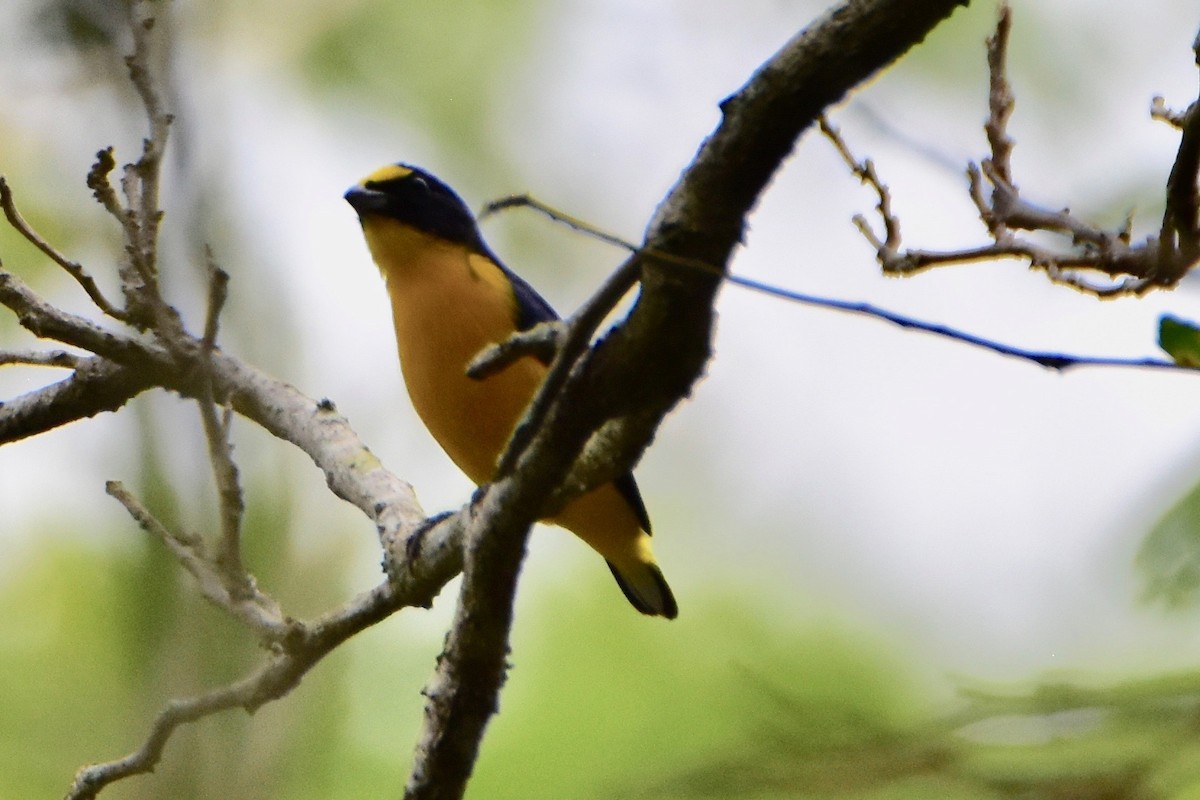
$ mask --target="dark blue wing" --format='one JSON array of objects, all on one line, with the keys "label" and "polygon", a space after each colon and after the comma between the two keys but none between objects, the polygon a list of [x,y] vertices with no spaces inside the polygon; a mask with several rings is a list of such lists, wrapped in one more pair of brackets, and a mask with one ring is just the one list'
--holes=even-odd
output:
[{"label": "dark blue wing", "polygon": [[[517,330],[527,330],[539,323],[558,320],[559,316],[545,299],[521,277],[504,266],[502,262],[489,252],[485,254],[495,262],[506,275],[512,284],[517,310]],[[643,500],[632,473],[627,473],[614,481],[614,485],[629,504],[643,529],[647,534],[651,533],[651,526]]]},{"label": "dark blue wing", "polygon": [[545,299],[523,279],[497,261],[499,265],[511,282],[517,309],[517,329],[521,331],[527,330],[542,322],[558,320],[560,317]]}]

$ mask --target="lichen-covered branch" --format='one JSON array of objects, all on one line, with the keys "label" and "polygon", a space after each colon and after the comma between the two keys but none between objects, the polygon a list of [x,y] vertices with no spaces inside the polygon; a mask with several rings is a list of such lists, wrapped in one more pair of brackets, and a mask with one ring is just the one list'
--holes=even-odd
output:
[{"label": "lichen-covered branch", "polygon": [[[125,309],[106,300],[85,268],[62,255],[24,220],[6,183],[0,183],[0,202],[9,224],[79,282],[102,313],[127,327],[111,329],[53,306],[0,264],[0,303],[34,336],[85,351],[89,356],[58,350],[27,353],[4,352],[3,363],[62,367],[73,371],[64,380],[0,403],[0,444],[27,437],[106,410],[115,410],[144,390],[161,387],[198,401],[205,426],[221,510],[215,549],[205,539],[168,530],[116,481],[107,487],[141,527],[160,541],[195,581],[201,594],[251,631],[268,649],[264,662],[242,681],[191,699],[171,701],[153,724],[146,742],[129,756],[79,770],[70,798],[91,797],[115,780],[153,769],[177,726],[228,707],[252,709],[291,690],[326,653],[355,633],[406,606],[425,606],[461,568],[462,517],[453,515],[425,531],[421,564],[406,564],[404,540],[424,519],[410,487],[383,468],[328,400],[316,401],[217,348],[216,337],[229,279],[210,259],[210,299],[202,336],[193,336],[160,293],[157,267],[158,183],[170,122],[155,85],[152,36],[164,7],[142,0],[132,5],[135,46],[127,64],[151,126],[138,161],[123,167],[120,195],[108,180],[117,165],[111,147],[100,151],[86,181],[103,208],[119,222],[126,258],[118,269]],[[378,527],[388,579],[379,586],[312,621],[295,620],[258,588],[242,565],[240,549],[241,491],[228,439],[231,409],[303,450],[324,473],[331,491],[361,509]]]}]

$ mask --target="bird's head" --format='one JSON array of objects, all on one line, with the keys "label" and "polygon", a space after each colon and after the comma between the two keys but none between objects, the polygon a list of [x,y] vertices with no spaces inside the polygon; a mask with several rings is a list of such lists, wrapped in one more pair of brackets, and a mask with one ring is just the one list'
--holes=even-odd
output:
[{"label": "bird's head", "polygon": [[484,247],[475,218],[465,202],[448,186],[430,173],[410,165],[399,163],[383,167],[371,173],[345,193],[344,197],[364,222],[373,217],[389,219],[406,224],[424,233],[481,251]]}]

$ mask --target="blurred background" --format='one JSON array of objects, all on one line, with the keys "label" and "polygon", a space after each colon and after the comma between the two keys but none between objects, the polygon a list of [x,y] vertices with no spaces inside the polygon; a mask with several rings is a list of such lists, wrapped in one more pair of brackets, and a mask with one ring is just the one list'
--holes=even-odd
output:
[{"label": "blurred background", "polygon": [[[1200,381],[1189,375],[1092,368],[1058,374],[935,338],[727,287],[720,297],[716,355],[693,397],[670,417],[637,472],[656,528],[656,550],[681,604],[670,625],[632,613],[594,553],[551,528],[535,532],[521,587],[510,677],[468,796],[479,798],[742,797],[1200,797],[1195,699],[1200,693],[1200,621],[1190,603],[1199,578]],[[718,116],[717,105],[825,4],[782,0],[472,0],[232,2],[164,4],[166,93],[176,116],[164,189],[163,284],[194,329],[202,326],[205,244],[233,279],[221,346],[316,397],[330,397],[389,468],[413,484],[428,513],[462,505],[472,489],[417,422],[399,380],[385,295],[342,191],[379,165],[402,160],[426,166],[474,205],[521,191],[634,240]],[[77,766],[134,750],[163,702],[239,677],[260,657],[248,636],[196,598],[186,577],[104,492],[105,479],[122,479],[170,526],[203,534],[215,530],[213,486],[194,406],[161,392],[141,396],[123,410],[0,449],[0,799],[61,796]],[[1181,109],[1195,98],[1195,6],[1180,1],[1140,5],[1136,15],[1097,0],[1017,1],[1011,54],[1016,176],[1027,197],[1115,228],[1133,210],[1137,237],[1155,230],[1178,135],[1147,115],[1154,94]],[[862,301],[1027,348],[1124,357],[1153,356],[1160,313],[1200,319],[1196,288],[1104,303],[1057,286],[1017,262],[950,267],[907,280],[884,279],[850,217],[875,205],[823,138],[807,135],[762,200],[732,269],[738,274],[805,292]],[[113,787],[104,797],[361,798],[399,793],[457,583],[429,610],[408,610],[341,647],[286,698],[250,716],[232,712],[179,731],[157,772]],[[97,149],[114,144],[119,164],[136,158],[145,127],[120,61],[130,46],[121,4],[105,0],[9,0],[0,6],[0,166],[32,224],[114,292],[119,233],[83,184]],[[986,51],[997,8],[977,2],[831,114],[857,155],[875,158],[911,248],[955,248],[985,241],[965,188],[964,165],[985,155]],[[240,422],[234,433],[248,501],[248,565],[294,616],[316,614],[380,580],[373,525],[324,489],[322,477],[299,452]],[[488,242],[562,312],[576,308],[623,255],[523,211],[487,220]],[[78,287],[6,227],[0,227],[2,262],[58,305],[96,316]],[[48,369],[0,369],[0,399],[57,379]],[[0,314],[0,349],[34,346],[9,315]]]}]

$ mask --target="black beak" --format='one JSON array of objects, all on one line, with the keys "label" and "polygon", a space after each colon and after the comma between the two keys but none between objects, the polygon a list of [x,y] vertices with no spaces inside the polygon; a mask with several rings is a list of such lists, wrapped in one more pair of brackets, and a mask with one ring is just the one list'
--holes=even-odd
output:
[{"label": "black beak", "polygon": [[348,190],[344,195],[344,199],[353,207],[360,217],[372,213],[379,213],[385,210],[389,198],[385,193],[365,188],[360,185],[356,185]]}]

